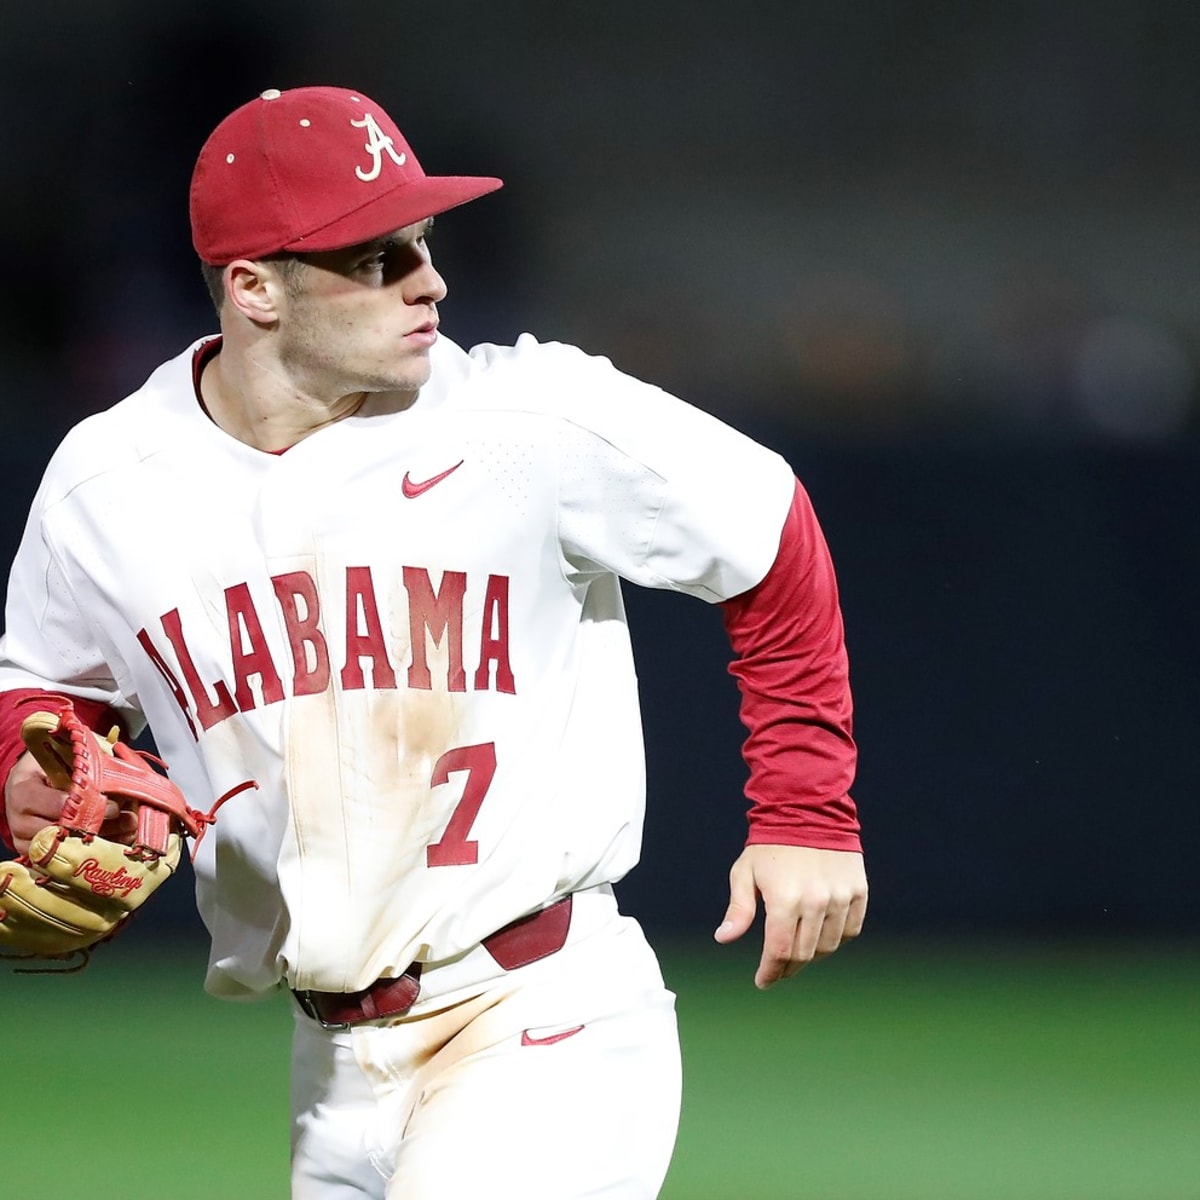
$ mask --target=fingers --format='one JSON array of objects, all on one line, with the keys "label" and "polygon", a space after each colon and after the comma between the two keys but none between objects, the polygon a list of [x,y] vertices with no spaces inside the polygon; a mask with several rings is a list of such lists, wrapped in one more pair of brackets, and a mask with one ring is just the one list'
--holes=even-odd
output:
[{"label": "fingers", "polygon": [[780,980],[792,977],[807,965],[830,955],[861,929],[861,916],[855,930],[850,923],[852,905],[850,893],[825,893],[818,890],[807,893],[797,907],[768,908],[764,933],[763,952],[755,978],[755,985],[763,990]]},{"label": "fingers", "polygon": [[[862,930],[866,907],[866,895],[858,896],[849,887],[829,887],[810,881],[801,893],[793,898],[772,897],[767,899],[762,954],[755,977],[757,988],[766,988],[782,979],[790,978],[808,964],[829,954]],[[721,943],[737,941],[754,922],[757,910],[758,890],[754,873],[740,859],[730,873],[730,905],[714,937]]]},{"label": "fingers", "polygon": [[717,942],[728,943],[742,936],[754,921],[760,896],[765,910],[763,949],[755,975],[755,985],[762,990],[799,972],[804,966],[831,954],[862,931],[867,905],[867,881],[861,853],[786,845],[754,844],[745,848],[730,872],[730,903],[723,922],[715,934]]},{"label": "fingers", "polygon": [[765,989],[781,979],[792,977],[808,964],[831,953],[841,945],[849,908],[849,896],[843,900],[817,890],[806,894],[796,907],[786,906],[769,909],[764,936],[763,954],[755,978],[756,987]]},{"label": "fingers", "polygon": [[864,926],[868,903],[868,895],[865,883],[862,890],[853,894],[848,910],[846,922],[843,933],[843,941],[852,939],[860,935]]},{"label": "fingers", "polygon": [[13,767],[6,782],[4,793],[9,827],[13,836],[14,848],[21,854],[26,853],[31,840],[39,830],[59,820],[67,794],[52,787],[31,754],[24,753]]},{"label": "fingers", "polygon": [[796,974],[807,965],[830,955],[861,932],[866,914],[868,887],[861,854],[800,848],[774,847],[755,853],[756,875],[767,914],[762,957],[754,980],[761,989]]},{"label": "fingers", "polygon": [[715,940],[723,944],[732,942],[743,936],[753,923],[757,910],[757,892],[753,872],[740,858],[730,872],[730,902],[722,922],[713,935]]},{"label": "fingers", "polygon": [[[9,775],[4,792],[7,818],[16,850],[22,855],[28,851],[30,841],[41,829],[60,820],[67,793],[52,786],[33,755],[26,751],[17,761]],[[137,818],[135,814],[121,808],[116,801],[107,798],[105,802],[104,823],[100,831],[102,837],[128,845],[132,843],[136,834]]]},{"label": "fingers", "polygon": [[135,812],[119,809],[116,804],[110,802],[106,807],[106,818],[100,830],[100,836],[108,840],[126,845],[132,845],[136,836],[138,825],[138,818]]}]

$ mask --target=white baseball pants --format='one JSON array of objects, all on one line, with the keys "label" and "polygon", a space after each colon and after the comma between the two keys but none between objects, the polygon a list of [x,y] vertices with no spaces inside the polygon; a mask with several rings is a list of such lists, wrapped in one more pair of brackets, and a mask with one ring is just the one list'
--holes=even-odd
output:
[{"label": "white baseball pants", "polygon": [[673,994],[665,989],[657,961],[636,921],[616,914],[615,905],[600,925],[549,957],[512,971],[498,971],[483,992],[431,1012],[330,1031],[298,1012],[292,1064],[292,1200],[654,1200],[666,1174],[679,1122],[681,1073]]}]

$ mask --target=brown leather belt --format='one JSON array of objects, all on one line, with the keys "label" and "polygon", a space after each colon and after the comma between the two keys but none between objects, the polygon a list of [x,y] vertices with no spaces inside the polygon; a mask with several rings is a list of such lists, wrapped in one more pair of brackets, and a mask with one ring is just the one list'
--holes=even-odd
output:
[{"label": "brown leather belt", "polygon": [[[327,1029],[343,1029],[363,1022],[404,1014],[413,1006],[419,995],[422,964],[414,961],[400,977],[378,979],[367,988],[352,994],[295,989],[294,994],[303,1012]],[[565,944],[571,921],[572,897],[568,895],[544,909],[517,919],[483,940],[482,944],[499,966],[506,970],[513,970],[554,954]]]}]

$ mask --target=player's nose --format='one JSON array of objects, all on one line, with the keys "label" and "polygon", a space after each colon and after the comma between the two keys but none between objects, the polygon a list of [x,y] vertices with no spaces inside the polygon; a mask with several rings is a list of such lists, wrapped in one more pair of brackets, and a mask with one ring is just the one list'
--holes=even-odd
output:
[{"label": "player's nose", "polygon": [[408,304],[435,303],[445,298],[448,289],[443,278],[430,262],[426,261],[406,279],[405,298]]}]

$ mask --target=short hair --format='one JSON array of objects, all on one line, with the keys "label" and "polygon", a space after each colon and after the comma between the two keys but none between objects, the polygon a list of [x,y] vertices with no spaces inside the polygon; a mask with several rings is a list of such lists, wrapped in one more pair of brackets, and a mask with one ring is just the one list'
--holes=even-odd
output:
[{"label": "short hair", "polygon": [[[272,265],[278,272],[284,284],[285,290],[289,296],[295,296],[299,290],[299,279],[306,264],[300,256],[287,253],[265,256],[258,260]],[[207,290],[219,317],[225,300],[225,292],[223,278],[225,267],[201,261],[200,268]]]},{"label": "short hair", "polygon": [[217,266],[201,261],[200,267],[203,278],[211,300],[219,316],[225,297],[223,278],[223,267]]}]

